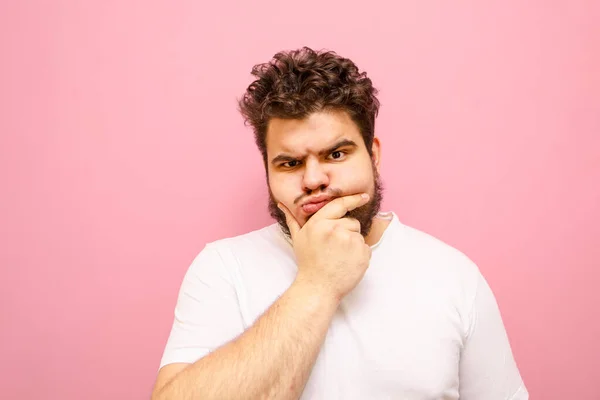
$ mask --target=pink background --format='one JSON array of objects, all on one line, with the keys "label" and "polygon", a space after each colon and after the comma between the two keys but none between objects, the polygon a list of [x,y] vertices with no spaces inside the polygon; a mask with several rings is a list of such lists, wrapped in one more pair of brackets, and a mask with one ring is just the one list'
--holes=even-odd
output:
[{"label": "pink background", "polygon": [[3,399],[148,399],[170,326],[177,292],[186,268],[205,242],[269,225],[262,165],[249,128],[244,128],[234,102],[249,83],[252,64],[268,60],[276,51],[305,45],[336,50],[367,70],[381,92],[382,109],[376,129],[383,146],[382,176],[387,187],[384,208],[395,210],[403,222],[435,235],[468,254],[478,264],[497,295],[520,370],[534,399],[600,399],[600,138],[600,3],[591,1],[400,2],[269,2],[114,1],[5,1],[0,6],[0,178],[2,194],[0,198],[0,392]]}]

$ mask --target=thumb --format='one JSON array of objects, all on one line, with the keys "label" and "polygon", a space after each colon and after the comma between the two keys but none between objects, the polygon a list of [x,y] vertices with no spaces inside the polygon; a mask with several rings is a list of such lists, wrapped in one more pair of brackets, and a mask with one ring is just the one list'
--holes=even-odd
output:
[{"label": "thumb", "polygon": [[278,208],[284,213],[286,218],[286,222],[290,231],[291,236],[293,240],[300,229],[300,225],[299,224],[295,218],[285,205],[281,203],[278,203]]}]

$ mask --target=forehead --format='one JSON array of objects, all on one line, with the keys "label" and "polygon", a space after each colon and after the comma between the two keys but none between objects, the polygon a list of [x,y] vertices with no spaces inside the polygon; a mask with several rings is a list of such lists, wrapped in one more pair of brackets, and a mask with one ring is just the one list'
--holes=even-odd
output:
[{"label": "forehead", "polygon": [[336,141],[342,138],[353,140],[356,144],[362,144],[362,138],[358,127],[346,112],[334,110],[313,113],[303,119],[290,119],[272,118],[269,122],[267,129],[266,141],[267,151],[270,156],[280,152],[293,153],[316,153]]}]

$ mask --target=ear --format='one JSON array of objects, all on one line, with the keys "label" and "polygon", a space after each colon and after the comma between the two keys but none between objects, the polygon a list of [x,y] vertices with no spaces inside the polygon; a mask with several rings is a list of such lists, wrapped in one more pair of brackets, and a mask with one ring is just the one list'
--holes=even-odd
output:
[{"label": "ear", "polygon": [[381,158],[381,145],[380,141],[378,137],[374,137],[372,147],[372,159],[374,164],[377,171],[378,172],[380,172]]}]

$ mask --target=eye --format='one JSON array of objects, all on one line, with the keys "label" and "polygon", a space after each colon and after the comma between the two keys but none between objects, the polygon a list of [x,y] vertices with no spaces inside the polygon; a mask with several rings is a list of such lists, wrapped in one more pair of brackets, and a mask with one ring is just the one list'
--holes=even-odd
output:
[{"label": "eye", "polygon": [[295,160],[291,160],[291,161],[286,162],[280,165],[284,168],[293,168],[299,165],[299,161]]},{"label": "eye", "polygon": [[332,159],[337,160],[342,159],[346,154],[345,152],[338,150],[333,152],[332,152],[330,156]]}]

